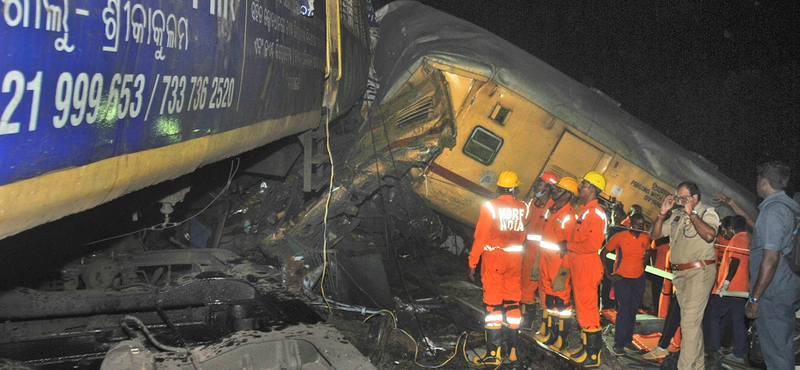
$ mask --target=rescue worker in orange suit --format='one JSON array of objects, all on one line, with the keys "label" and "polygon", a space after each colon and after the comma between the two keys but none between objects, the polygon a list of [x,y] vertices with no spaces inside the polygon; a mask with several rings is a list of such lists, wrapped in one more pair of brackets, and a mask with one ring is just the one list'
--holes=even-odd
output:
[{"label": "rescue worker in orange suit", "polygon": [[[525,243],[521,276],[521,287],[522,291],[521,306],[523,317],[521,329],[531,330],[535,317],[534,306],[538,289],[539,300],[544,307],[544,292],[538,287],[539,273],[539,243],[541,239],[541,230],[544,223],[544,212],[551,207],[553,203],[551,195],[559,178],[551,172],[543,172],[533,185],[534,196],[529,203],[529,222],[527,226],[527,239]],[[546,311],[545,309],[542,318],[546,320]]]},{"label": "rescue worker in orange suit", "polygon": [[508,360],[516,361],[516,341],[521,319],[520,303],[521,291],[520,287],[523,245],[526,235],[525,228],[528,218],[528,205],[516,199],[514,193],[521,181],[515,171],[505,170],[499,176],[497,182],[499,195],[495,199],[488,201],[482,206],[474,235],[474,241],[469,257],[469,278],[475,281],[475,270],[478,263],[482,259],[481,276],[483,288],[483,299],[486,311],[485,324],[487,339],[486,352],[478,355],[473,360],[476,364],[499,365],[502,361],[501,347],[503,343],[502,327],[504,322],[510,330]]},{"label": "rescue worker in orange suit", "polygon": [[552,349],[558,351],[567,346],[567,336],[569,321],[572,315],[572,308],[569,301],[570,291],[568,268],[562,266],[564,262],[564,256],[562,252],[576,220],[575,211],[570,202],[578,191],[577,181],[570,177],[564,177],[557,184],[552,196],[553,204],[545,213],[540,246],[540,254],[539,267],[540,275],[539,286],[545,294],[545,301],[543,305],[547,312],[547,320],[534,339],[548,346]]},{"label": "rescue worker in orange suit", "polygon": [[578,213],[578,217],[572,234],[567,244],[567,259],[570,269],[578,273],[572,274],[573,295],[578,322],[582,329],[582,346],[564,352],[573,360],[587,367],[598,367],[601,363],[600,355],[602,347],[602,343],[598,301],[598,288],[604,273],[604,269],[598,253],[602,247],[606,236],[606,214],[598,202],[599,195],[604,191],[606,184],[605,178],[598,172],[590,171],[582,179],[578,194],[582,205]]},{"label": "rescue worker in orange suit", "polygon": [[644,232],[644,217],[640,214],[632,214],[630,218],[630,229],[615,234],[606,244],[600,252],[601,259],[606,257],[607,252],[615,252],[616,258],[612,271],[605,272],[609,280],[613,281],[617,304],[617,311],[615,325],[614,344],[612,348],[612,353],[618,356],[627,352],[638,353],[639,349],[632,343],[637,312],[642,299],[645,288],[645,281],[644,270],[650,260],[651,252],[651,242],[648,235]]},{"label": "rescue worker in orange suit", "polygon": [[722,260],[718,271],[716,283],[705,312],[703,322],[705,345],[706,351],[719,351],[721,347],[720,337],[723,318],[730,313],[733,329],[733,340],[732,353],[725,356],[725,360],[744,364],[747,344],[747,327],[745,323],[745,312],[746,298],[729,296],[729,292],[749,293],[749,251],[751,236],[746,230],[747,221],[743,216],[734,215],[722,231],[729,240],[728,245],[723,248]]}]

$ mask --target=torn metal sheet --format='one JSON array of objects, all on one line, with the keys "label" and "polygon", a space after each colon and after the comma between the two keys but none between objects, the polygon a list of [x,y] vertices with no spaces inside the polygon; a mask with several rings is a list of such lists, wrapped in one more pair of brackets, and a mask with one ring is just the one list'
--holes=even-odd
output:
[{"label": "torn metal sheet", "polygon": [[[244,359],[268,355],[274,362],[259,362],[270,368],[300,368],[329,369],[374,368],[330,325],[322,324],[319,315],[300,299],[283,288],[280,270],[273,267],[255,265],[228,251],[203,249],[146,252],[96,256],[69,266],[63,272],[74,279],[83,280],[92,261],[102,261],[104,276],[118,279],[124,271],[132,276],[152,274],[159,269],[169,270],[184,267],[159,284],[150,284],[143,278],[125,285],[100,287],[77,284],[69,290],[52,291],[18,288],[0,293],[0,358],[36,366],[67,366],[96,363],[111,355],[114,369],[180,369],[192,363],[179,360],[170,363],[170,353],[178,357],[191,351],[204,369],[223,369]],[[149,340],[135,344],[138,337],[131,329],[134,325],[147,334]],[[104,273],[111,270],[112,265],[117,275]],[[162,346],[151,347],[158,341]]]}]

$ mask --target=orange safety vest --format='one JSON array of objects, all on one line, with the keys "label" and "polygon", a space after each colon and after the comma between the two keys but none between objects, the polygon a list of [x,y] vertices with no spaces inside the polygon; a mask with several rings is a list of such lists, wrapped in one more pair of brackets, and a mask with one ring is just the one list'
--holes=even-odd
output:
[{"label": "orange safety vest", "polygon": [[726,247],[725,246],[718,274],[713,293],[717,293],[717,289],[722,286],[728,274],[731,260],[731,258],[736,258],[740,260],[735,274],[728,287],[728,291],[733,292],[749,292],[749,251],[751,240],[751,235],[746,232],[741,232],[732,237]]}]

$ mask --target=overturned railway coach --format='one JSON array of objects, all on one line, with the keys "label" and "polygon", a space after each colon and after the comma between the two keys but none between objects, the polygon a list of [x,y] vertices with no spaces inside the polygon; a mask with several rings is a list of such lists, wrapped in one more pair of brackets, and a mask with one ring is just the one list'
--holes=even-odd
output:
[{"label": "overturned railway coach", "polygon": [[[755,210],[755,195],[732,181],[699,155],[689,152],[620,108],[618,104],[597,89],[586,87],[512,44],[472,24],[412,1],[394,1],[378,14],[381,24],[380,40],[375,54],[375,68],[382,85],[376,100],[384,107],[403,106],[396,112],[380,112],[391,119],[383,124],[399,127],[439,119],[452,119],[455,132],[454,144],[426,165],[413,170],[414,189],[435,208],[463,223],[473,224],[477,221],[478,209],[485,200],[494,196],[497,174],[509,168],[520,174],[522,195],[528,193],[539,174],[544,171],[579,178],[588,171],[598,171],[606,177],[607,185],[603,197],[629,205],[642,204],[646,217],[652,221],[666,195],[673,194],[678,183],[688,180],[697,182],[703,192],[703,200],[712,203],[712,195],[719,191],[742,199],[742,207],[753,215]],[[417,90],[427,85],[424,81],[441,78],[445,80],[446,89],[441,94],[424,94]],[[447,114],[435,113],[433,108],[446,99],[451,111]]]},{"label": "overturned railway coach", "polygon": [[324,111],[330,119],[349,109],[364,93],[370,57],[366,0],[201,0],[171,1],[149,0],[7,0],[0,5],[0,41],[4,48],[0,69],[0,239],[50,221],[99,205],[131,192],[191,172],[196,168],[319,126]]}]

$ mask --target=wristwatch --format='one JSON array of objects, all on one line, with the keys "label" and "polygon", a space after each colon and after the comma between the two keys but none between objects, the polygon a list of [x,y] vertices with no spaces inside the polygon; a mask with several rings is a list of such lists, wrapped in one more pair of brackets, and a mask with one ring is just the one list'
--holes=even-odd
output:
[{"label": "wristwatch", "polygon": [[749,303],[758,303],[759,299],[760,298],[753,297],[749,297]]},{"label": "wristwatch", "polygon": [[693,209],[691,212],[692,215],[699,215],[696,209]]}]

